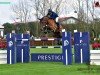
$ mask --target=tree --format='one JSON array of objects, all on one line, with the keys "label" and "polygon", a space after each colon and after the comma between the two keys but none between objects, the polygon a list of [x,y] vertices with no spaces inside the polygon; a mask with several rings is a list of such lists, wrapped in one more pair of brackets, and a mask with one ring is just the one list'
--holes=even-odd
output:
[{"label": "tree", "polygon": [[12,11],[16,14],[13,16],[16,16],[15,20],[16,18],[20,19],[20,22],[24,22],[25,23],[31,18],[30,13],[31,15],[31,9],[29,5],[29,1],[27,0],[19,0],[18,3],[14,4],[13,4],[11,8],[12,8]]},{"label": "tree", "polygon": [[36,36],[40,36],[36,34],[38,33],[36,32],[40,32],[37,30],[37,26],[38,22],[30,22],[28,24],[30,29],[30,33],[31,37],[32,35],[36,37]]},{"label": "tree", "polygon": [[[16,18],[20,20],[21,23],[26,23],[24,25],[25,27],[23,31],[28,31],[29,29],[27,22],[31,19],[31,9],[29,5],[30,5],[29,1],[27,0],[18,0],[18,2],[17,3],[12,5],[12,7],[11,7],[14,13],[16,14],[13,16],[16,16],[15,20]],[[13,20],[14,20],[14,19],[13,18]]]},{"label": "tree", "polygon": [[87,18],[86,9],[83,9],[87,6],[84,5],[84,0],[78,0],[73,3],[75,4],[72,4],[72,6],[73,10],[77,12],[78,18],[78,19],[80,22],[78,24],[77,28],[78,30],[87,31],[87,27],[85,22],[87,22]]},{"label": "tree", "polygon": [[41,17],[46,16],[48,9],[52,9],[53,10],[57,13],[59,14],[60,10],[60,6],[61,6],[63,0],[30,0],[32,4],[31,3],[31,7],[33,7],[35,11],[35,14],[36,18],[40,18]]},{"label": "tree", "polygon": [[4,28],[4,32],[5,36],[7,33],[11,33],[13,29],[14,30],[15,30],[15,26],[13,24],[7,23],[5,23],[3,24]]}]

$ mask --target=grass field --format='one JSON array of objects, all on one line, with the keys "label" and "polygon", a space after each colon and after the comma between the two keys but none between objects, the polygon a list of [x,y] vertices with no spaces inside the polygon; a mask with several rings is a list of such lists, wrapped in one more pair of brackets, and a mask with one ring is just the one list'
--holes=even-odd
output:
[{"label": "grass field", "polygon": [[0,65],[0,75],[100,75],[100,71],[98,70],[100,70],[100,66],[91,66],[90,71],[89,68],[88,69],[87,65],[83,64],[78,64],[68,65],[66,66],[61,63],[57,62],[53,63],[55,62],[32,62],[30,63],[25,63],[23,64],[19,63],[12,65]]},{"label": "grass field", "polygon": [[[4,65],[0,65],[0,75],[100,75],[100,71],[98,70],[100,70],[100,66],[91,66],[84,64],[77,64],[67,65],[67,66],[60,62],[32,62],[28,63],[23,63],[25,64],[19,63],[11,65],[6,64]],[[37,53],[41,52],[39,53],[45,53],[43,52],[48,53],[61,53],[61,50],[59,49],[47,49],[43,48],[45,49],[31,49],[31,53]]]}]

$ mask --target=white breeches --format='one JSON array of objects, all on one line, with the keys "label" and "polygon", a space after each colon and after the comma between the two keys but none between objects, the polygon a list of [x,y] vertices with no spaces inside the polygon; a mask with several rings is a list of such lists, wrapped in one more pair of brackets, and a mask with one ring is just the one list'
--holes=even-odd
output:
[{"label": "white breeches", "polygon": [[59,21],[59,17],[57,17],[56,20],[57,23]]}]

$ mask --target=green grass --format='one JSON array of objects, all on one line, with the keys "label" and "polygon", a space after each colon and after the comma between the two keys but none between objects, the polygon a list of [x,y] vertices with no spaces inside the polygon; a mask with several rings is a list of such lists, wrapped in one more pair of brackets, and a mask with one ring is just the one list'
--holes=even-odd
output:
[{"label": "green grass", "polygon": [[99,69],[100,71],[100,66],[94,66],[93,65],[92,70],[89,70],[85,64],[80,64],[68,65],[66,66],[59,62],[33,62],[29,63],[25,63],[23,64],[19,63],[12,65],[7,65],[9,64],[4,65],[0,65],[0,75],[100,75]]},{"label": "green grass", "polygon": [[62,50],[59,48],[53,48],[55,49],[51,48],[31,48],[30,54],[31,53],[62,53]]}]

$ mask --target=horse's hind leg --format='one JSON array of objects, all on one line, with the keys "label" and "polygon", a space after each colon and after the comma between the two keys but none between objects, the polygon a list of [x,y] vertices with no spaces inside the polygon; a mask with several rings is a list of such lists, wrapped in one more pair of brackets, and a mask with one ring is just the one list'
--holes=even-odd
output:
[{"label": "horse's hind leg", "polygon": [[60,33],[61,32],[54,32],[54,37],[57,38],[58,38],[57,43],[57,45],[60,45],[61,43],[60,37],[61,39],[62,37]]}]

